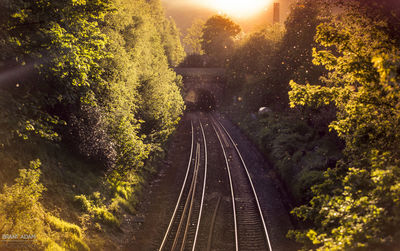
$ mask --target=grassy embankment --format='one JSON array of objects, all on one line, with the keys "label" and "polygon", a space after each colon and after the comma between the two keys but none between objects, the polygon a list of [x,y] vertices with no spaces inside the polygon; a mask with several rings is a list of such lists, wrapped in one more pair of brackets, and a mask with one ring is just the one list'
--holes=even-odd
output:
[{"label": "grassy embankment", "polygon": [[[129,178],[113,186],[108,182],[107,177],[99,169],[100,163],[86,161],[65,147],[48,144],[35,144],[29,145],[23,144],[18,147],[6,149],[0,153],[0,183],[5,186],[0,195],[1,212],[0,219],[6,228],[12,225],[12,233],[1,232],[4,234],[27,234],[36,236],[32,246],[38,249],[55,250],[82,250],[112,248],[117,248],[126,237],[123,230],[124,219],[133,217],[137,213],[135,209],[142,193],[146,188],[147,182],[156,171],[157,159],[162,159],[162,153],[152,158],[140,172],[130,173]],[[39,160],[29,161],[35,158]]]},{"label": "grassy embankment", "polygon": [[[3,11],[0,20],[0,69],[1,75],[0,95],[0,236],[26,234],[33,237],[27,242],[21,242],[29,248],[39,250],[108,250],[122,248],[132,229],[132,222],[140,196],[145,190],[146,180],[154,173],[156,159],[161,156],[168,137],[172,134],[184,109],[181,93],[181,79],[172,69],[183,60],[185,54],[180,43],[179,34],[174,22],[166,17],[160,1],[134,0],[64,1],[51,0],[37,1],[22,0],[11,4],[8,0],[0,2],[0,7]],[[14,244],[2,240],[0,248]]]},{"label": "grassy embankment", "polygon": [[308,201],[312,196],[310,187],[322,179],[324,171],[329,167],[334,167],[337,161],[341,156],[341,150],[342,144],[335,134],[323,130],[319,130],[311,125],[298,111],[274,111],[261,115],[256,112],[246,108],[245,101],[237,101],[229,105],[225,105],[222,109],[260,149],[277,172],[283,183],[294,200],[294,204],[300,204]]}]

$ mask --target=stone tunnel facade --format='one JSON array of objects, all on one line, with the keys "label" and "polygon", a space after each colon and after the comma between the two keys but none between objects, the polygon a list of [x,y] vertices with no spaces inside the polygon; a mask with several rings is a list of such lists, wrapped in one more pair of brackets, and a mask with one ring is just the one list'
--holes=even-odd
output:
[{"label": "stone tunnel facade", "polygon": [[[183,79],[184,89],[184,94],[183,92],[185,103],[188,105],[192,104],[199,103],[199,98],[203,98],[207,96],[211,95],[215,101],[215,105],[218,106],[218,100],[220,100],[224,92],[225,80],[225,73],[224,69],[220,68],[177,68],[176,71],[178,74],[182,75]],[[204,95],[208,93],[210,95]]]}]

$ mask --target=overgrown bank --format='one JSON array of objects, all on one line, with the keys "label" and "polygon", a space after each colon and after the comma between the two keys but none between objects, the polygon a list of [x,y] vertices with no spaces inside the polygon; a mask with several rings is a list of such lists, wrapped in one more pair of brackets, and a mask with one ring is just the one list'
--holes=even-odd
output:
[{"label": "overgrown bank", "polygon": [[248,110],[241,110],[237,107],[233,109],[227,109],[223,112],[230,117],[247,135],[258,147],[262,151],[277,173],[280,180],[284,185],[291,196],[295,205],[299,205],[308,201],[313,197],[310,188],[314,185],[323,180],[325,169],[334,167],[336,163],[342,156],[343,143],[337,137],[334,133],[318,132],[296,113],[287,114],[283,114],[279,112],[270,112],[266,114],[259,115]]},{"label": "overgrown bank", "polygon": [[[154,172],[154,162],[157,156],[162,156],[164,144],[173,131],[183,111],[183,101],[181,95],[181,78],[171,69],[182,61],[184,54],[174,22],[166,18],[159,1],[96,0],[72,1],[1,1],[0,6],[2,13],[0,24],[0,68],[2,72],[0,102],[0,181],[3,186],[0,197],[0,235],[30,235],[35,237],[28,245],[39,250],[85,250],[90,248],[96,250],[119,248],[123,241],[126,220],[134,214],[138,196],[142,192],[145,179]],[[0,245],[13,245],[2,241]]]},{"label": "overgrown bank", "polygon": [[334,132],[330,132],[326,127],[334,117],[334,113],[329,107],[321,110],[305,108],[293,110],[289,110],[288,84],[291,79],[298,81],[317,81],[324,72],[323,68],[312,65],[312,48],[318,45],[313,40],[322,13],[319,2],[304,1],[292,6],[292,10],[284,26],[277,24],[267,27],[248,35],[237,46],[229,63],[226,67],[228,83],[230,93],[225,101],[224,110],[258,146],[273,165],[284,184],[292,196],[295,204],[299,205],[308,201],[313,197],[310,187],[322,181],[324,171],[329,167],[333,168],[341,157],[343,144]]},{"label": "overgrown bank", "polygon": [[[394,250],[398,247],[399,197],[399,182],[398,151],[400,144],[398,140],[399,110],[398,101],[400,96],[398,86],[399,80],[399,5],[394,1],[323,1],[302,0],[293,5],[285,27],[285,32],[280,39],[272,39],[274,26],[248,36],[234,51],[227,67],[231,95],[227,95],[225,110],[258,144],[278,170],[283,180],[300,206],[291,211],[302,221],[298,228],[288,234],[303,245],[304,250]],[[254,54],[255,49],[263,53]]]}]

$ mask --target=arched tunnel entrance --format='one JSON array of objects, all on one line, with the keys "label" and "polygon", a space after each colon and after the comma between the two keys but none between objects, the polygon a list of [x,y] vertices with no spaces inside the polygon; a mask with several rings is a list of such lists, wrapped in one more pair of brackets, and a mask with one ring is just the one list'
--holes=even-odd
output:
[{"label": "arched tunnel entrance", "polygon": [[186,107],[188,111],[203,111],[207,112],[214,111],[216,107],[216,99],[214,94],[210,91],[206,89],[198,88],[200,89],[192,90],[190,91],[185,100]]},{"label": "arched tunnel entrance", "polygon": [[225,73],[224,69],[216,68],[177,68],[176,71],[183,76],[183,80],[184,86],[184,90],[183,94],[186,106],[187,111],[203,111],[207,112],[215,110],[218,106],[219,100],[222,96],[224,91],[225,81],[224,75]]},{"label": "arched tunnel entrance", "polygon": [[207,111],[207,112],[215,110],[216,104],[215,97],[209,90],[203,89],[199,89],[197,92],[196,103],[197,109],[203,111]]}]

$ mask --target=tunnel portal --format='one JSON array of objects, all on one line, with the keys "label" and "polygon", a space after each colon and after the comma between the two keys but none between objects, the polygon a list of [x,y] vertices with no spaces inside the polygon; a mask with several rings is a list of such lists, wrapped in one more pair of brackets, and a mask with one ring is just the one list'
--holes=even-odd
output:
[{"label": "tunnel portal", "polygon": [[215,110],[216,103],[215,98],[215,97],[210,91],[203,89],[199,89],[197,93],[196,102],[196,106],[198,110],[205,111],[207,112]]},{"label": "tunnel portal", "polygon": [[186,107],[187,111],[203,111],[207,112],[215,110],[218,106],[218,101],[222,96],[224,92],[225,80],[225,70],[221,68],[176,68],[177,73],[182,74],[184,86],[183,90]]}]

